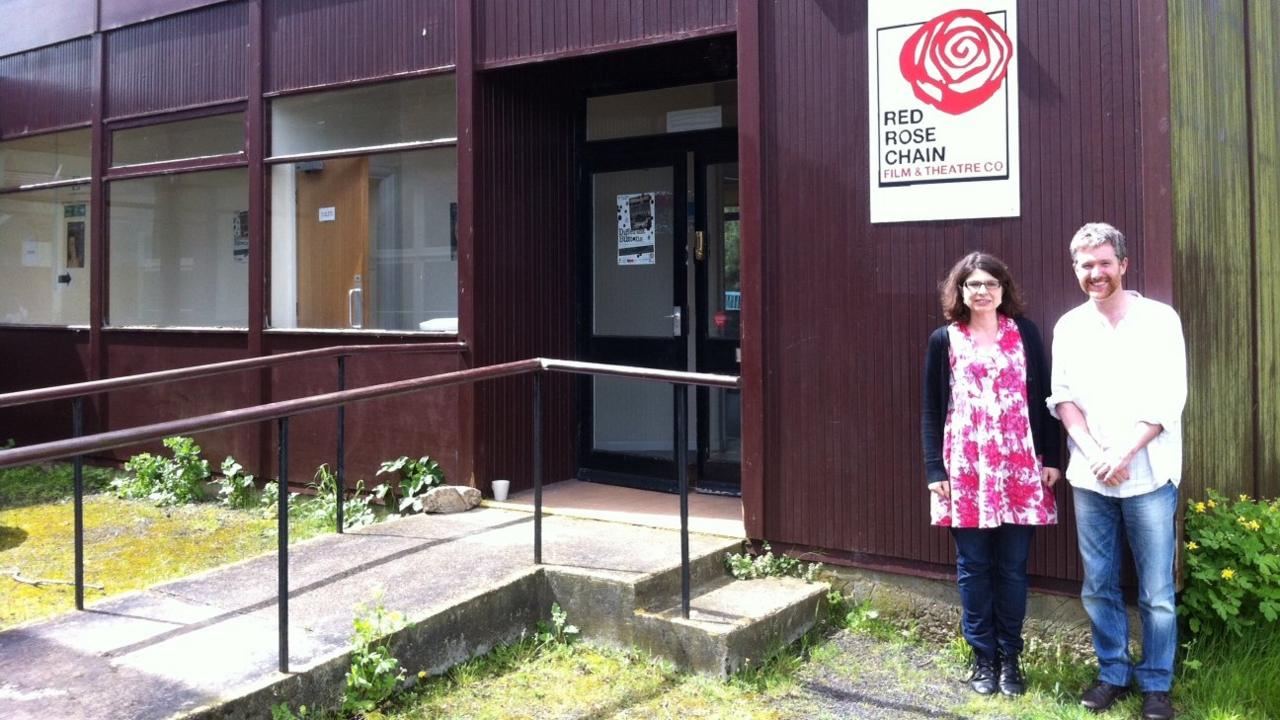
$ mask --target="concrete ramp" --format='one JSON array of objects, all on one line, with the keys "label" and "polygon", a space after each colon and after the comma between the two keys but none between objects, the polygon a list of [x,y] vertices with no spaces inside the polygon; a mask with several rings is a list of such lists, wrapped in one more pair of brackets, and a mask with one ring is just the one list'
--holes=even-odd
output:
[{"label": "concrete ramp", "polygon": [[393,653],[409,671],[437,673],[530,631],[557,601],[589,640],[620,647],[640,646],[689,669],[721,675],[793,639],[813,624],[824,585],[785,580],[733,582],[724,575],[723,555],[738,548],[738,541],[722,537],[690,535],[695,590],[690,620],[679,613],[679,533],[667,530],[557,516],[543,518],[543,565],[532,564],[532,515],[511,509],[481,508],[455,516],[415,516],[302,543],[290,549],[290,673],[277,672],[276,556],[268,555],[91,605],[88,610],[0,632],[0,716],[10,720],[45,718],[262,718],[279,702],[316,707],[336,706],[348,664],[349,639],[357,607],[375,602],[404,614],[409,623],[393,637]]}]

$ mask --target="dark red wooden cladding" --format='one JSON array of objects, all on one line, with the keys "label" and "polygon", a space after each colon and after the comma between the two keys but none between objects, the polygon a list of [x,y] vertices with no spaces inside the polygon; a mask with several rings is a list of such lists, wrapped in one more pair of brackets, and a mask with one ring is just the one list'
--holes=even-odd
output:
[{"label": "dark red wooden cladding", "polygon": [[392,75],[453,65],[455,52],[454,0],[276,0],[265,5],[268,55],[266,92],[294,90],[327,84],[386,77]]},{"label": "dark red wooden cladding", "polygon": [[650,42],[658,42],[709,33],[734,31],[737,20],[735,0],[546,0],[539,2],[524,0],[476,0],[479,60],[482,66],[498,65],[525,59],[603,51]]},{"label": "dark red wooden cladding", "polygon": [[[952,556],[948,535],[930,526],[918,444],[923,351],[928,333],[942,322],[935,286],[955,259],[974,248],[993,252],[1007,261],[1028,302],[1030,316],[1048,337],[1057,316],[1082,300],[1065,257],[1068,238],[1082,222],[1105,219],[1124,229],[1131,240],[1130,286],[1142,290],[1143,216],[1139,170],[1137,62],[1143,40],[1134,32],[1137,8],[1125,0],[1083,0],[1078,3],[1019,3],[1022,200],[1021,218],[877,225],[869,224],[866,11],[864,4],[797,0],[760,6],[763,175],[762,282],[760,301],[768,307],[764,336],[765,500],[764,536],[777,541],[840,550],[888,562],[949,564]],[[1038,534],[1031,573],[1055,579],[1079,577],[1067,487],[1057,491],[1064,521]]]},{"label": "dark red wooden cladding", "polygon": [[104,31],[165,16],[220,3],[225,0],[100,0],[100,26]]},{"label": "dark red wooden cladding", "polygon": [[62,42],[70,39],[90,35],[95,29],[97,0],[60,0],[53,2],[46,0],[0,0],[0,56],[7,55]]},{"label": "dark red wooden cladding", "polygon": [[83,38],[0,59],[0,138],[84,124],[90,122],[93,85],[92,42],[91,38]]},{"label": "dark red wooden cladding", "polygon": [[[483,73],[477,80],[475,150],[476,223],[473,258],[475,323],[475,366],[539,356],[572,358],[575,344],[572,303],[574,290],[574,144],[577,110],[568,79],[540,67]],[[475,473],[481,485],[495,478],[511,479],[515,489],[531,486],[531,380],[522,378],[481,384],[475,390]],[[553,375],[544,377],[545,480],[567,479],[574,470],[572,378]]]},{"label": "dark red wooden cladding", "polygon": [[235,2],[192,11],[106,33],[107,74],[106,111],[108,119],[133,116],[215,104],[246,99],[248,91],[249,25],[248,2]]},{"label": "dark red wooden cladding", "polygon": [[[87,380],[89,361],[89,333],[85,331],[71,331],[59,329],[5,327],[0,345],[5,357],[4,372],[0,374],[0,394],[21,390]],[[11,438],[23,445],[62,439],[71,436],[71,401],[60,401],[0,409],[0,445]],[[85,418],[92,432],[92,406],[86,406]]]}]

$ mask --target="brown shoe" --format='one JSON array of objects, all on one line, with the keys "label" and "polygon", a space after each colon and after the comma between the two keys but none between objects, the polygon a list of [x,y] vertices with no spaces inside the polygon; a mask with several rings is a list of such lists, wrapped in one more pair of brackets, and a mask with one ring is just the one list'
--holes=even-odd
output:
[{"label": "brown shoe", "polygon": [[1168,692],[1145,692],[1140,716],[1145,720],[1172,720],[1174,716],[1174,710]]},{"label": "brown shoe", "polygon": [[1119,700],[1128,695],[1129,687],[1115,685],[1099,680],[1094,685],[1084,692],[1081,698],[1081,705],[1095,713],[1102,713],[1109,709]]}]

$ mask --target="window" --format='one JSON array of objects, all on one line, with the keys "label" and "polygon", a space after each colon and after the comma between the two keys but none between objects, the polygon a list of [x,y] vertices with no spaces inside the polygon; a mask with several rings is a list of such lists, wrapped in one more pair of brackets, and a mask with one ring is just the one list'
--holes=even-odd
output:
[{"label": "window", "polygon": [[245,119],[243,113],[230,113],[222,115],[117,130],[112,133],[112,167],[118,167],[186,159],[190,159],[243,153],[245,142]]},{"label": "window", "polygon": [[270,323],[273,328],[457,332],[457,163],[453,77],[433,77],[272,101],[273,156],[290,160],[271,165],[271,278]]},{"label": "window", "polygon": [[0,195],[0,322],[12,324],[41,324],[80,325],[89,323],[89,190],[87,184],[70,187],[4,194]]},{"label": "window", "polygon": [[444,75],[324,92],[278,98],[271,102],[271,151],[274,156],[288,156],[356,148],[368,148],[409,142],[447,139],[456,141],[456,109],[454,76]]},{"label": "window", "polygon": [[205,327],[246,327],[248,314],[248,174],[244,168],[229,169],[113,181],[109,186],[110,277],[108,322],[114,326]]},{"label": "window", "polygon": [[737,123],[737,82],[732,80],[665,88],[654,90],[588,98],[587,103],[586,139],[590,141],[607,139],[654,135],[720,127],[735,127]]},{"label": "window", "polygon": [[0,188],[16,188],[24,186],[78,179],[88,179],[90,175],[91,159],[90,130],[84,129],[35,136],[0,142]]}]

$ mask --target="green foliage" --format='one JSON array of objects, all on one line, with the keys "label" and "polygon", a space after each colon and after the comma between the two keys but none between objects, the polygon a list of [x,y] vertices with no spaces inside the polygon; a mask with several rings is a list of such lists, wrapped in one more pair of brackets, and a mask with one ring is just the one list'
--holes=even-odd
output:
[{"label": "green foliage", "polygon": [[403,626],[404,620],[400,613],[387,611],[377,600],[371,609],[358,606],[352,641],[351,666],[346,676],[342,704],[342,712],[350,714],[367,714],[378,708],[392,696],[405,678],[405,672],[398,661],[391,653],[388,636]]},{"label": "green foliage", "polygon": [[253,506],[255,502],[255,489],[254,476],[244,472],[244,467],[229,455],[224,460],[221,466],[222,477],[218,480],[219,488],[219,500],[222,505],[234,508],[245,509]]},{"label": "green foliage", "polygon": [[[0,470],[0,507],[15,507],[70,498],[74,490],[74,466],[68,462],[46,465],[30,465]],[[110,487],[115,474],[111,468],[101,468],[85,466],[83,470],[85,493],[99,492]]]},{"label": "green foliage", "polygon": [[567,623],[567,614],[558,603],[553,603],[551,607],[551,622],[539,620],[537,624],[537,630],[535,637],[540,646],[544,646],[571,643],[580,635],[579,627]]},{"label": "green foliage", "polygon": [[[314,497],[301,504],[295,510],[291,505],[291,516],[306,517],[326,523],[331,527],[336,524],[337,508],[337,476],[325,463],[317,468],[313,482],[308,485],[315,493]],[[344,510],[343,525],[345,529],[357,528],[377,522],[377,516],[372,506],[372,496],[364,492],[363,480],[358,480],[352,497],[344,499]]]},{"label": "green foliage", "polygon": [[1210,489],[1206,500],[1188,503],[1186,518],[1186,582],[1179,611],[1192,635],[1226,629],[1241,638],[1247,630],[1264,623],[1274,623],[1280,616],[1280,499],[1269,502],[1256,501],[1244,495],[1232,501]]},{"label": "green foliage", "polygon": [[133,456],[124,466],[129,475],[117,479],[112,485],[120,497],[136,499],[145,498],[160,506],[170,506],[196,502],[204,499],[204,483],[210,476],[209,463],[201,457],[201,448],[189,437],[176,436],[163,439],[163,444],[172,453],[172,459],[145,453]]},{"label": "green foliage", "polygon": [[298,712],[295,714],[287,703],[280,703],[271,707],[271,720],[303,720],[308,717],[308,708],[304,705],[300,706]]},{"label": "green foliage", "polygon": [[382,463],[376,474],[399,474],[399,499],[398,510],[402,513],[410,509],[414,512],[422,512],[422,496],[429,490],[444,483],[444,473],[439,464],[427,455],[414,460],[407,456],[402,456],[394,460]]},{"label": "green foliage", "polygon": [[725,560],[727,569],[738,580],[748,580],[769,577],[796,577],[812,583],[824,566],[820,563],[805,563],[797,559],[782,555],[774,555],[769,543],[765,542],[762,546],[764,553],[753,557],[749,552],[729,554]]}]

